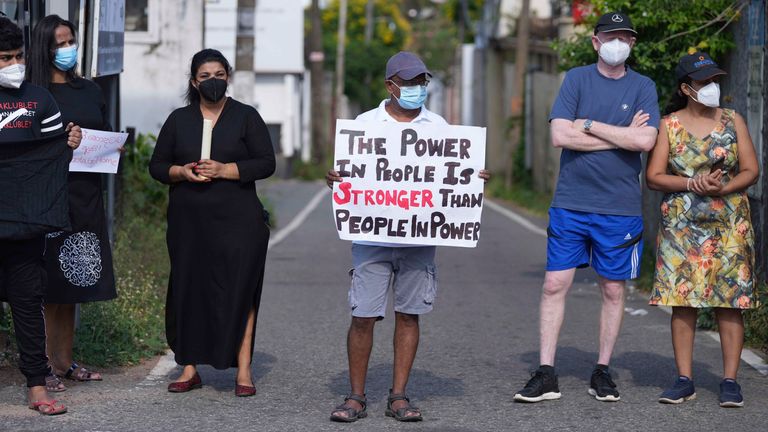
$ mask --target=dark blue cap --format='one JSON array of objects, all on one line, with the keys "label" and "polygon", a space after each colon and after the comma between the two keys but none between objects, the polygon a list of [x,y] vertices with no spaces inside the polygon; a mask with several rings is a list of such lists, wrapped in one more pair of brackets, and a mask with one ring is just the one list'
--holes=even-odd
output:
[{"label": "dark blue cap", "polygon": [[386,67],[386,79],[390,79],[396,75],[405,80],[410,80],[422,74],[432,75],[423,62],[416,54],[410,52],[401,51],[389,58]]},{"label": "dark blue cap", "polygon": [[727,73],[719,68],[717,64],[711,58],[707,53],[701,52],[698,52],[681,57],[675,71],[677,79],[680,80],[687,76],[696,81],[702,81],[717,75],[723,75]]}]

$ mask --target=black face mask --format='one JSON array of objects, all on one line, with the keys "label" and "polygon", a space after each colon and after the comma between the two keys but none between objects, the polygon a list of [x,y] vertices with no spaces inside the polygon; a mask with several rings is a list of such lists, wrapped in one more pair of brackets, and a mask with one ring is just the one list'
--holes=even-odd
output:
[{"label": "black face mask", "polygon": [[198,85],[198,90],[203,98],[214,103],[220,101],[225,95],[228,84],[226,80],[215,78],[211,78],[201,81]]}]

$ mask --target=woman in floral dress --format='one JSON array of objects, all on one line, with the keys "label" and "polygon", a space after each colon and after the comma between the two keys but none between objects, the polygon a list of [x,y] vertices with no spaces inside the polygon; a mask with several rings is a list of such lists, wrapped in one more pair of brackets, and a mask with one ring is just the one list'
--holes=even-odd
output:
[{"label": "woman in floral dress", "polygon": [[742,310],[755,307],[754,254],[754,238],[746,189],[757,181],[759,168],[752,142],[743,118],[733,110],[719,108],[719,77],[725,74],[707,54],[698,52],[681,58],[676,70],[678,89],[666,111],[655,147],[650,155],[646,174],[649,188],[665,192],[661,205],[662,214],[658,237],[656,272],[650,304],[672,306],[671,332],[678,378],[672,387],[664,391],[658,400],[663,403],[678,403],[695,398],[696,394],[692,378],[692,355],[698,308],[715,308],[720,335],[724,362],[723,380],[720,385],[720,407],[743,407],[741,391],[736,379],[744,337]]}]

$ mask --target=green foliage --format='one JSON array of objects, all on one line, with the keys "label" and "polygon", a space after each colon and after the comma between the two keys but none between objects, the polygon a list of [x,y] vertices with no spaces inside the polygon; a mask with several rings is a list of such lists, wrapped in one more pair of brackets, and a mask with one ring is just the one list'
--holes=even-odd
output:
[{"label": "green foliage", "polygon": [[96,366],[114,366],[135,364],[144,358],[161,353],[166,349],[164,326],[164,301],[157,276],[143,267],[130,268],[125,266],[126,261],[123,257],[136,254],[133,243],[128,242],[128,233],[124,230],[119,236],[115,254],[116,281],[118,288],[118,298],[111,301],[82,304],[81,313],[81,324],[76,333],[74,356]]},{"label": "green foliage", "polygon": [[[467,13],[468,17],[464,20],[466,25],[465,33],[463,43],[471,43],[474,41],[476,25],[475,24],[482,19],[485,0],[467,0]],[[447,0],[441,8],[440,14],[444,16],[451,23],[454,28],[458,29],[462,24],[462,0]]]},{"label": "green foliage", "polygon": [[756,309],[749,310],[744,313],[745,325],[745,340],[746,344],[757,348],[768,354],[768,284],[762,283],[758,290],[758,297],[760,306]]},{"label": "green foliage", "polygon": [[165,218],[168,200],[168,187],[154,180],[149,174],[148,167],[153,152],[156,139],[154,135],[138,135],[134,145],[126,147],[126,151],[122,158],[123,162],[120,178],[119,211],[121,221],[138,216],[144,217],[152,221],[159,221]]},{"label": "green foliage", "polygon": [[295,158],[292,163],[292,173],[293,177],[303,180],[310,181],[324,179],[325,175],[329,168],[333,166],[333,159],[329,157],[324,161],[317,163],[311,161],[307,162],[302,161],[300,158]]},{"label": "green foliage", "polygon": [[448,83],[451,79],[451,72],[459,43],[457,27],[443,15],[439,15],[431,19],[414,21],[412,25],[413,31],[413,43],[407,48],[419,55],[432,73]]},{"label": "green foliage", "polygon": [[734,47],[733,37],[730,31],[724,31],[728,24],[741,17],[741,9],[746,2],[730,0],[698,0],[694,3],[686,1],[650,0],[596,0],[591,2],[594,6],[596,13],[586,19],[583,29],[571,40],[556,41],[553,45],[559,55],[562,69],[594,63],[597,57],[590,38],[600,13],[611,11],[621,11],[629,15],[639,35],[637,42],[628,61],[629,65],[655,82],[660,96],[660,104],[664,106],[676,87],[674,69],[680,57],[690,52],[701,50],[707,52],[717,61],[721,61],[724,54]]},{"label": "green foliage", "polygon": [[486,186],[486,195],[492,197],[510,201],[538,216],[542,217],[546,216],[551,200],[551,195],[539,193],[524,184],[517,183],[513,183],[511,188],[507,188],[503,178],[495,174]]},{"label": "green foliage", "polygon": [[[411,24],[403,16],[400,9],[400,0],[375,0],[373,36],[369,45],[365,41],[365,30],[366,24],[365,11],[367,0],[348,0],[345,62],[345,94],[352,100],[359,102],[362,107],[367,108],[375,106],[388,95],[383,84],[386,61],[390,56],[403,49],[410,43]],[[322,11],[323,31],[323,45],[326,69],[331,70],[335,68],[339,12],[339,0],[334,0]]]}]

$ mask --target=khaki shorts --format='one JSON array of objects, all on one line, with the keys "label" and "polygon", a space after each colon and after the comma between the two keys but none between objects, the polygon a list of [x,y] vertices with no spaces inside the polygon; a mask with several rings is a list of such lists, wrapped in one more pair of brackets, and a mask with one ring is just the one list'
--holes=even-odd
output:
[{"label": "khaki shorts", "polygon": [[413,247],[390,247],[352,244],[353,268],[350,272],[352,280],[348,298],[353,317],[376,317],[382,319],[385,314],[391,285],[394,296],[394,311],[408,314],[419,315],[432,311],[437,289],[437,275],[434,261],[436,249],[434,246]]}]

